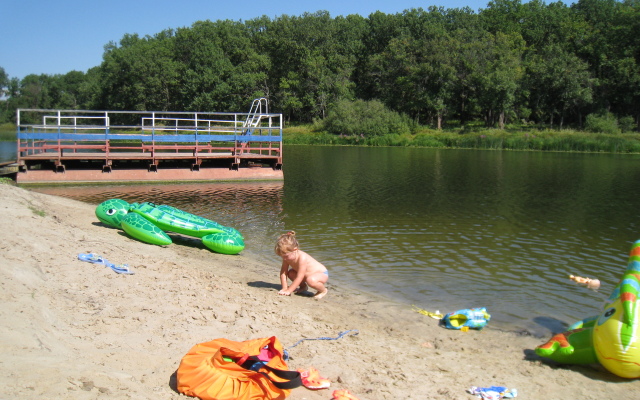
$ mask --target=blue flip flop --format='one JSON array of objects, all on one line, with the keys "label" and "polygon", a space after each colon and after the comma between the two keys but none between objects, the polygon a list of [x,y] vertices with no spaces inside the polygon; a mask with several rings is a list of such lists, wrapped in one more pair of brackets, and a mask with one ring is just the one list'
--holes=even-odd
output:
[{"label": "blue flip flop", "polygon": [[99,264],[103,264],[107,261],[100,256],[92,253],[82,253],[78,254],[78,260]]},{"label": "blue flip flop", "polygon": [[128,264],[120,264],[116,265],[112,263],[106,261],[105,265],[110,268],[115,272],[119,274],[132,275],[136,273],[130,270]]},{"label": "blue flip flop", "polygon": [[81,253],[77,255],[79,260],[104,265],[110,268],[115,272],[119,274],[132,275],[136,272],[130,271],[128,264],[114,264],[105,259],[101,256],[91,253]]}]

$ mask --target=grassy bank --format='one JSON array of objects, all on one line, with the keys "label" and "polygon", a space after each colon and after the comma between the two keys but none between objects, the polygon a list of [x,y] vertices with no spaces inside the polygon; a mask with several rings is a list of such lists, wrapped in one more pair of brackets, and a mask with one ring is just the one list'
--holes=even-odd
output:
[{"label": "grassy bank", "polygon": [[568,130],[512,130],[484,129],[469,131],[459,129],[441,130],[421,129],[416,134],[400,135],[389,135],[369,137],[365,135],[337,135],[314,131],[311,126],[293,126],[285,129],[284,144],[331,145],[387,146],[482,149],[583,152],[632,153],[640,153],[640,134],[634,133],[607,134]]},{"label": "grassy bank", "polygon": [[4,123],[6,124],[0,124],[0,140],[16,140],[16,127],[14,124],[8,123]]}]

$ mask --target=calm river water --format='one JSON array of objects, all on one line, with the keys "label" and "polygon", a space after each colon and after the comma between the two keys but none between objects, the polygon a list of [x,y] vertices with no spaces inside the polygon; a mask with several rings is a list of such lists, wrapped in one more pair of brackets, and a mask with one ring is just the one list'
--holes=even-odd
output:
[{"label": "calm river water", "polygon": [[[237,183],[36,188],[30,190],[65,196],[95,205],[110,197],[172,205],[236,228],[245,235],[247,247],[244,254],[264,260],[264,279],[278,283],[279,260],[273,253],[274,238],[288,230],[296,230],[302,247],[330,269],[331,281],[360,290],[381,294],[407,305],[444,312],[473,307],[486,307],[492,317],[490,327],[548,335],[575,321],[598,313],[603,300],[610,294],[625,268],[631,242],[640,239],[640,197],[634,183],[640,182],[640,156],[633,155],[587,154],[427,149],[287,146],[284,152],[285,181],[273,183]],[[569,281],[569,273],[602,280],[600,291],[594,291]],[[426,317],[416,314],[416,324]]]}]

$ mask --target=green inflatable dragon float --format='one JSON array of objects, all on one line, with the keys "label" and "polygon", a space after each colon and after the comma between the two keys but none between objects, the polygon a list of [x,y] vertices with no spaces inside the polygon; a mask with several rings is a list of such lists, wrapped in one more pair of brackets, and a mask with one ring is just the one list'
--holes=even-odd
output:
[{"label": "green inflatable dragon float", "polygon": [[110,199],[98,205],[95,211],[97,218],[105,224],[121,229],[134,238],[144,242],[156,245],[166,245],[171,244],[172,240],[165,232],[173,232],[189,236],[200,238],[205,246],[215,252],[226,254],[239,254],[244,248],[244,240],[242,236],[236,229],[224,226],[218,223],[167,205],[156,205],[150,202],[140,203],[129,203],[120,199]]},{"label": "green inflatable dragon float", "polygon": [[640,306],[639,302],[640,284],[640,239],[632,245],[627,266],[620,281],[605,303],[599,315],[579,321],[570,326],[568,331],[555,335],[548,342],[537,347],[535,351],[540,356],[549,358],[559,363],[568,364],[584,364],[599,363],[612,373],[624,378],[640,378]]}]

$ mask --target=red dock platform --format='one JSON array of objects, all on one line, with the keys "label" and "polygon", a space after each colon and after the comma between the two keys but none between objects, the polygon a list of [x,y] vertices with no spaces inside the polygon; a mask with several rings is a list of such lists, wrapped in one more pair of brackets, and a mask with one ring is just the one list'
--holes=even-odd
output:
[{"label": "red dock platform", "polygon": [[157,112],[54,110],[22,109],[17,110],[18,130],[17,157],[18,171],[15,178],[18,183],[67,183],[178,181],[282,180],[282,114],[269,114],[266,99],[255,99],[249,113]]}]

